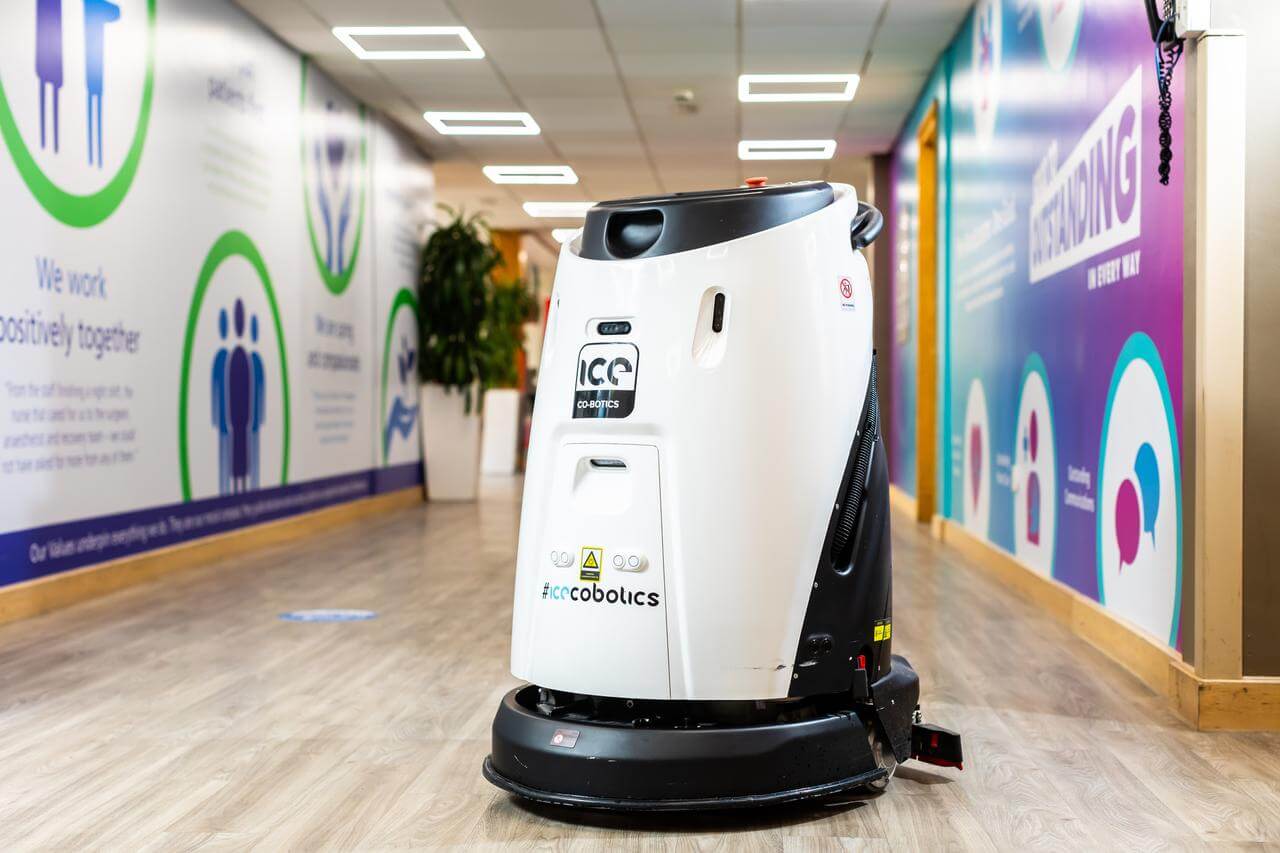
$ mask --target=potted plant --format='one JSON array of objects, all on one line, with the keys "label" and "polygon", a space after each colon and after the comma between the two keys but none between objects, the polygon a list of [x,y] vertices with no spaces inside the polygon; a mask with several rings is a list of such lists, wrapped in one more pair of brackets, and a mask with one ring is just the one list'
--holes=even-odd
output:
[{"label": "potted plant", "polygon": [[522,380],[521,360],[524,344],[525,325],[536,310],[536,300],[522,279],[508,284],[496,285],[491,289],[486,317],[485,339],[487,355],[481,460],[482,472],[488,474],[510,474],[516,471],[519,440],[521,388]]},{"label": "potted plant", "polygon": [[452,220],[434,231],[423,248],[418,288],[420,346],[418,364],[421,383],[423,460],[428,496],[435,500],[475,500],[478,488],[482,398],[479,393],[490,359],[485,338],[485,320],[491,288],[490,274],[500,257],[488,240],[486,226],[478,214],[469,216],[443,207]]}]

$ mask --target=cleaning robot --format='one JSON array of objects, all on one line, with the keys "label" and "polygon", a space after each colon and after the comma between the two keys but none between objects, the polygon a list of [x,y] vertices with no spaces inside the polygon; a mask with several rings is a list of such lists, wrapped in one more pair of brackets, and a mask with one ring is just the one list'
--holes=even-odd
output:
[{"label": "cleaning robot", "polygon": [[529,684],[507,693],[497,712],[483,775],[498,787],[534,801],[606,809],[670,811],[764,805],[884,788],[902,760],[961,767],[960,736],[919,722],[919,679],[904,657],[892,655],[890,530],[885,452],[880,436],[869,267],[860,251],[880,232],[884,219],[847,185],[809,182],[769,186],[754,178],[746,187],[605,202],[590,209],[582,232],[562,247],[547,324],[523,499],[514,600],[511,672]]}]

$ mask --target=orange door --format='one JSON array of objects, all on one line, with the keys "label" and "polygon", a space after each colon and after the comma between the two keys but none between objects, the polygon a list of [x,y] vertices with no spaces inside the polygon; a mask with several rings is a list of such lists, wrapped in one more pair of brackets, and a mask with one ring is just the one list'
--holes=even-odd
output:
[{"label": "orange door", "polygon": [[919,195],[918,216],[919,222],[917,300],[918,325],[916,457],[917,461],[916,500],[918,522],[931,522],[937,507],[937,397],[938,369],[937,318],[938,126],[936,102],[930,108],[918,132],[919,158],[917,174]]}]

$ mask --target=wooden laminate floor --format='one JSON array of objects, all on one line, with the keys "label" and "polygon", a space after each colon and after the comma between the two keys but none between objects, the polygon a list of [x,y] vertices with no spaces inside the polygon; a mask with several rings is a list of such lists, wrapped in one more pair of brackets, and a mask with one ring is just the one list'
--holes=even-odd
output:
[{"label": "wooden laminate floor", "polygon": [[[621,818],[526,807],[486,784],[479,773],[495,703],[512,684],[507,659],[517,501],[515,484],[497,480],[479,504],[411,508],[246,558],[207,566],[57,613],[0,628],[0,850],[352,849],[528,847],[763,850],[872,849],[1171,849],[1280,847],[1280,735],[1198,734],[1179,724],[1159,699],[1087,645],[897,518],[894,644],[921,672],[926,715],[965,734],[965,772],[906,765],[883,797],[838,805],[719,816]],[[281,611],[315,607],[370,608],[380,617],[360,623],[302,624],[279,620]]]}]

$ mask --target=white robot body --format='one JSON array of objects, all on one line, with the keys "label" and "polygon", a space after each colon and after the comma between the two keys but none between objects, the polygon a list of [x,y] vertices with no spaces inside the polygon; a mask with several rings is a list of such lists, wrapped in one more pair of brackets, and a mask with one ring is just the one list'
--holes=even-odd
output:
[{"label": "white robot body", "polygon": [[868,389],[872,357],[872,294],[867,262],[850,244],[850,224],[859,208],[853,187],[833,183],[830,205],[776,227],[689,251],[627,260],[589,260],[578,255],[579,238],[561,249],[541,363],[523,499],[514,605],[511,668],[514,676],[545,688],[594,696],[660,700],[765,700],[786,698],[796,675],[797,651],[815,576]]}]

